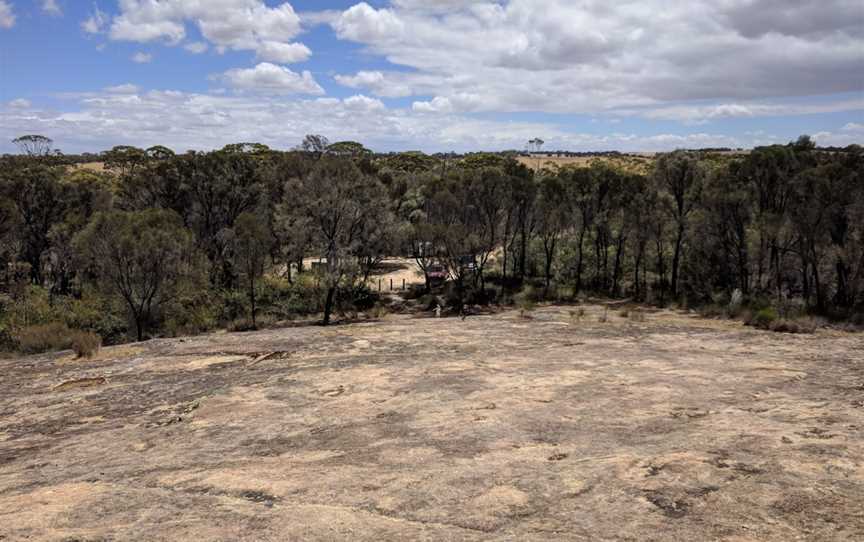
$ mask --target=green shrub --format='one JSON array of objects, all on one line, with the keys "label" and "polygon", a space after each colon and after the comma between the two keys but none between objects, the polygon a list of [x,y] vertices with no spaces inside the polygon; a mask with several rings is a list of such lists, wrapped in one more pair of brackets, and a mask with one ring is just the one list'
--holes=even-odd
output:
[{"label": "green shrub", "polygon": [[757,311],[752,317],[748,323],[748,324],[761,329],[770,329],[770,327],[779,317],[777,311],[772,307],[768,307]]},{"label": "green shrub", "polygon": [[128,332],[129,324],[126,308],[121,305],[116,301],[90,289],[85,289],[80,299],[72,298],[66,298],[61,302],[56,303],[64,321],[69,328],[90,331],[97,334],[101,337],[104,344],[116,344],[124,342]]},{"label": "green shrub", "polygon": [[100,336],[92,332],[82,331],[78,330],[71,333],[71,346],[78,358],[91,358],[98,352],[102,344],[102,340]]}]

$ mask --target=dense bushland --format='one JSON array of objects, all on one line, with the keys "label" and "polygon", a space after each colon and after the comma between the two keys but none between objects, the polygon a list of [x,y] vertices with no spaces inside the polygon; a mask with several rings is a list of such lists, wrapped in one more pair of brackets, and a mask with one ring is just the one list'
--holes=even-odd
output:
[{"label": "dense bushland", "polygon": [[[510,301],[527,310],[539,299],[571,299],[587,293],[661,304],[713,307],[730,316],[749,315],[755,325],[771,329],[810,315],[861,322],[864,304],[864,153],[860,147],[820,151],[806,136],[791,144],[757,148],[748,154],[678,151],[658,156],[649,175],[623,171],[599,159],[587,167],[534,171],[503,154],[436,157],[415,153],[376,156],[354,141],[329,145],[323,137],[308,138],[298,151],[278,152],[257,144],[235,144],[214,152],[176,155],[167,148],[117,147],[100,155],[105,172],[78,167],[81,158],[51,154],[45,145],[26,149],[27,154],[0,157],[0,338],[3,348],[33,351],[71,347],[75,332],[91,332],[108,344],[153,336],[195,333],[218,327],[243,329],[315,314],[328,324],[333,314],[369,310],[377,301],[365,282],[387,256],[413,257],[426,277],[425,295],[436,289],[455,313],[468,304]],[[93,338],[78,336],[83,351],[96,348]],[[442,287],[434,277],[443,270],[449,280]]]}]

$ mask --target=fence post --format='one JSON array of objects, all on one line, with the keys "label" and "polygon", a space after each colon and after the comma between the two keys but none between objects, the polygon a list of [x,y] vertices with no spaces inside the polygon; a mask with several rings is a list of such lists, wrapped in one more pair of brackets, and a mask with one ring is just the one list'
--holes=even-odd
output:
[{"label": "fence post", "polygon": [[393,289],[393,280],[394,279],[390,278],[390,290],[392,293]]},{"label": "fence post", "polygon": [[380,294],[381,290],[381,283],[382,279],[379,278],[378,281],[378,291]]},{"label": "fence post", "polygon": [[402,291],[405,291],[406,287],[406,280],[404,277],[402,280]]}]

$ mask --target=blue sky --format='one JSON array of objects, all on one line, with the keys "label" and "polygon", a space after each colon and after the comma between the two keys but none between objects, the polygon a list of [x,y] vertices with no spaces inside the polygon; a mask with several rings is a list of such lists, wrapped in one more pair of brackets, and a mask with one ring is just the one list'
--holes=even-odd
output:
[{"label": "blue sky", "polygon": [[707,146],[744,147],[791,140],[806,132],[825,145],[864,143],[864,11],[859,2],[832,0],[817,3],[780,0],[672,3],[659,1],[567,1],[397,0],[376,2],[221,0],[0,0],[0,152],[12,152],[11,138],[27,133],[47,134],[65,152],[99,151],[117,144],[165,144],[178,150],[215,148],[236,141],[260,141],[277,148],[292,148],[307,133],[321,133],[333,140],[356,139],[376,150],[491,150],[522,147],[534,136],[545,139],[547,149],[648,151]]}]

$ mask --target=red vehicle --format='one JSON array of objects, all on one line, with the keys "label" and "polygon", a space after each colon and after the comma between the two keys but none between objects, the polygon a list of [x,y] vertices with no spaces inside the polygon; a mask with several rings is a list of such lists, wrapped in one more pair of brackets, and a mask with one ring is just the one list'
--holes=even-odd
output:
[{"label": "red vehicle", "polygon": [[448,276],[447,270],[445,266],[440,264],[432,264],[427,270],[427,276],[431,287],[443,284],[447,280]]}]

